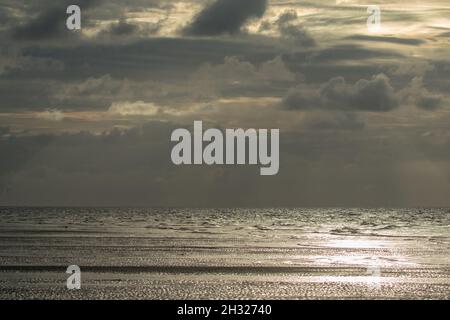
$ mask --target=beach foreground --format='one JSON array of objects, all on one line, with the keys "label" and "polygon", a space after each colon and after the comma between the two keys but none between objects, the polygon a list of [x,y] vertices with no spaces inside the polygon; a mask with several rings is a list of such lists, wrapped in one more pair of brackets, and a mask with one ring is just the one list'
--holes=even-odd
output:
[{"label": "beach foreground", "polygon": [[[2,208],[0,214],[0,299],[366,299],[450,299],[450,214],[448,209],[191,209],[44,208]],[[81,290],[66,289],[66,267],[77,264],[81,269]]]}]

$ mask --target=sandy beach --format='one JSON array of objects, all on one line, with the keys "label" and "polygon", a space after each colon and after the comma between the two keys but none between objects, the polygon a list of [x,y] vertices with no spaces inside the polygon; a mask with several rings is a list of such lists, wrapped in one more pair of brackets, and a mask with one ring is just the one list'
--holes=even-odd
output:
[{"label": "sandy beach", "polygon": [[[0,299],[367,299],[450,299],[450,261],[449,214],[447,209],[210,209],[154,209],[42,208],[36,209],[2,208],[0,216]],[[77,264],[81,269],[81,290],[66,289],[66,267]],[[421,216],[420,224],[413,219],[414,215]]]}]

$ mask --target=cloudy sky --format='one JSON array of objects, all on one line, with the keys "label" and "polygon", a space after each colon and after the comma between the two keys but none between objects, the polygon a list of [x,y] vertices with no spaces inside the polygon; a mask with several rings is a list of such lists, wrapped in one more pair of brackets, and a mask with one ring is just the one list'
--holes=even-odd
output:
[{"label": "cloudy sky", "polygon": [[[446,0],[415,1],[277,0],[40,0],[0,0],[0,205],[192,206],[196,207],[269,206],[450,206],[450,3]],[[170,159],[170,134],[175,128],[192,127],[194,120],[203,120],[206,127],[231,128],[280,128],[280,173],[276,176],[259,176],[259,166],[174,166]],[[66,30],[66,7],[78,3],[82,11],[82,31]],[[368,4],[381,8],[381,29],[367,29]]]}]

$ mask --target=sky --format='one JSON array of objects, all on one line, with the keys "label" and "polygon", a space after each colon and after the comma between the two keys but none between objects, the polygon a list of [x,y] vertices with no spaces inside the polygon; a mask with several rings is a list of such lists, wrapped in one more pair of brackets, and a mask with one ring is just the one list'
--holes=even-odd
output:
[{"label": "sky", "polygon": [[[51,206],[283,207],[287,206],[404,207],[450,206],[450,4],[447,0],[423,1],[371,1],[321,0],[317,1],[275,0],[72,0],[51,1],[0,0],[0,205]],[[280,128],[280,170],[277,176],[259,176],[259,166],[175,166],[171,161],[171,132],[177,128],[192,128],[194,120],[202,120],[206,128]],[[82,28],[78,31],[66,30],[66,6],[77,3],[81,8]],[[381,27],[376,30],[367,27],[369,3],[381,9]]]}]

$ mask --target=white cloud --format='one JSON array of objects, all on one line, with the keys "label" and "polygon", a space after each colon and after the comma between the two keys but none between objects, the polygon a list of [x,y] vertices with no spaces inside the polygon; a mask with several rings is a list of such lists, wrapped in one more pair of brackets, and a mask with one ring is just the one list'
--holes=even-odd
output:
[{"label": "white cloud", "polygon": [[65,114],[61,111],[56,109],[48,109],[48,110],[41,112],[36,113],[36,118],[43,120],[50,121],[61,121],[66,118]]},{"label": "white cloud", "polygon": [[108,110],[108,113],[113,115],[128,116],[150,116],[158,114],[161,108],[153,103],[148,103],[141,101],[137,101],[135,102],[116,102],[112,103],[112,104]]}]

